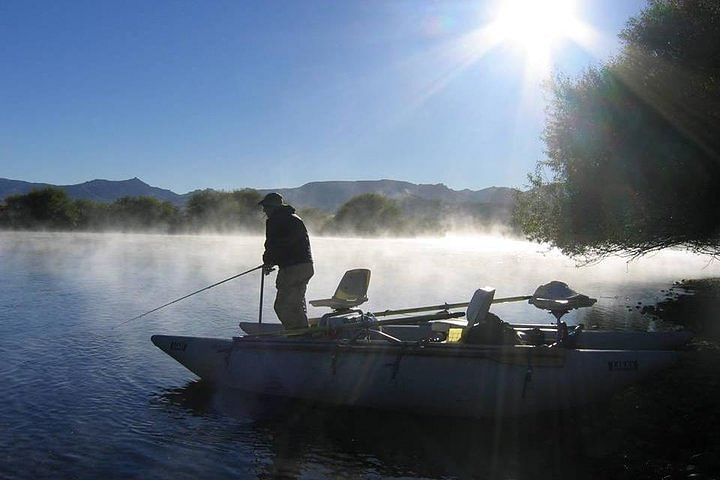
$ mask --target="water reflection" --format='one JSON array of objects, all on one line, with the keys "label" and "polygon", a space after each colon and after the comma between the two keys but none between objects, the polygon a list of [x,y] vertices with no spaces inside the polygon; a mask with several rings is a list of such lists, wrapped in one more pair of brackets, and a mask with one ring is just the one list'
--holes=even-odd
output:
[{"label": "water reflection", "polygon": [[235,429],[246,430],[241,437],[251,436],[259,440],[254,449],[258,460],[257,476],[261,478],[366,477],[458,478],[578,478],[597,468],[593,459],[605,454],[615,440],[602,432],[607,410],[601,405],[586,409],[512,418],[479,420],[420,416],[407,412],[387,412],[364,409],[347,409],[274,398],[251,396],[232,390],[217,390],[202,381],[193,381],[180,388],[164,390],[157,397],[157,401],[165,403],[171,414],[182,412],[190,415],[210,418],[219,415],[235,422]]}]

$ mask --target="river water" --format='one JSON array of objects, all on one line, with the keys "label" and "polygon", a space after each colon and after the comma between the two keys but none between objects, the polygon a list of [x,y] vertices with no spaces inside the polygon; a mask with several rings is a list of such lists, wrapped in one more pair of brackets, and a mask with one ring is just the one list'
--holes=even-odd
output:
[{"label": "river water", "polygon": [[[576,478],[596,475],[604,446],[594,442],[595,432],[576,428],[572,421],[555,418],[549,432],[543,419],[478,422],[416,417],[409,413],[386,413],[322,408],[283,402],[264,402],[210,389],[149,342],[155,333],[227,337],[239,334],[237,321],[255,321],[258,312],[259,272],[237,279],[141,319],[119,326],[125,319],[261,263],[262,238],[235,236],[185,236],[39,233],[0,233],[0,478]],[[599,299],[593,308],[568,315],[568,322],[622,329],[674,328],[641,314],[640,306],[662,301],[675,280],[720,276],[720,264],[705,257],[670,251],[631,262],[616,258],[579,269],[573,261],[541,245],[495,237],[460,237],[439,239],[383,240],[312,238],[317,273],[309,285],[308,299],[330,297],[345,269],[365,267],[372,269],[368,310],[467,301],[478,286],[496,286],[496,297],[530,294],[539,284],[562,279],[576,290]],[[491,310],[511,323],[550,321],[552,317],[523,303],[498,305]],[[270,282],[263,305],[265,321],[276,321],[272,308],[274,289]]]}]

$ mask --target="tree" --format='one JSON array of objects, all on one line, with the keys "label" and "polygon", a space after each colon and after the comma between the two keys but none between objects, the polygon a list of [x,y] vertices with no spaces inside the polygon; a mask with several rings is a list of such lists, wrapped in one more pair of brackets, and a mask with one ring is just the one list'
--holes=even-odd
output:
[{"label": "tree", "polygon": [[111,217],[112,212],[110,204],[84,199],[79,199],[74,202],[78,214],[77,225],[77,229],[82,230],[104,230],[112,227],[113,221]]},{"label": "tree", "polygon": [[335,216],[328,224],[326,230],[330,233],[370,235],[383,234],[396,234],[404,231],[404,223],[401,211],[396,201],[379,194],[369,193],[353,197],[340,207]]},{"label": "tree", "polygon": [[28,229],[71,230],[76,226],[78,215],[74,204],[63,189],[51,187],[37,189],[23,195],[15,195],[5,198],[5,206],[3,210],[3,223],[11,228]]},{"label": "tree", "polygon": [[636,255],[671,246],[683,246],[695,251],[716,254],[720,253],[720,90],[720,6],[717,0],[652,0],[639,16],[630,20],[621,35],[623,49],[619,57],[606,65],[589,69],[579,79],[556,78],[550,87],[552,95],[544,136],[548,157],[539,162],[535,173],[530,175],[531,190],[519,196],[514,216],[529,238],[551,243],[571,255],[601,256],[616,253]]},{"label": "tree", "polygon": [[241,229],[253,231],[258,231],[262,229],[264,224],[263,222],[262,211],[258,204],[262,198],[262,195],[254,189],[245,188],[240,190],[233,190],[230,194],[236,205],[236,220]]},{"label": "tree", "polygon": [[297,214],[301,217],[308,231],[312,234],[319,233],[323,231],[331,220],[332,216],[331,214],[324,210],[316,208],[303,208],[298,210]]},{"label": "tree", "polygon": [[414,196],[408,196],[398,200],[396,205],[400,208],[403,217],[402,232],[413,235],[440,235],[452,227],[452,219],[454,219],[454,211],[452,218],[447,211],[448,206],[438,199],[426,199]]},{"label": "tree", "polygon": [[179,221],[179,210],[169,202],[160,200],[149,196],[125,196],[112,203],[110,207],[112,224],[110,228],[119,228],[124,231],[132,230],[155,231],[168,231],[175,227]]},{"label": "tree", "polygon": [[259,231],[262,227],[261,208],[257,205],[262,196],[256,191],[251,189],[238,190],[231,192],[225,192],[208,189],[192,194],[186,205],[186,211],[188,223],[191,230],[235,231],[240,230]]}]

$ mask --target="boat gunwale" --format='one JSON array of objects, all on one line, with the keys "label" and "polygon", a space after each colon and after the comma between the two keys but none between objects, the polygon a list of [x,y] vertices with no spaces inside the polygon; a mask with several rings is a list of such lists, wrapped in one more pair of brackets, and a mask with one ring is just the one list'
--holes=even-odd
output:
[{"label": "boat gunwale", "polygon": [[564,358],[568,349],[559,346],[509,345],[480,345],[408,342],[398,343],[371,343],[350,344],[337,341],[321,340],[274,339],[246,337],[233,337],[233,349],[280,351],[292,351],[342,353],[403,355],[435,357],[466,358],[482,358],[499,361],[504,357],[521,358],[526,359],[530,356],[534,359],[545,358],[559,359]]}]

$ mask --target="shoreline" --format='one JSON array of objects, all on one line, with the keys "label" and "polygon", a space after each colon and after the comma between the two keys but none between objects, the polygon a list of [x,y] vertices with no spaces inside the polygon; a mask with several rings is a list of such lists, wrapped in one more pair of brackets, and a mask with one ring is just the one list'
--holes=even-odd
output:
[{"label": "shoreline", "polygon": [[659,302],[654,306],[643,306],[644,313],[667,322],[682,326],[696,333],[698,337],[694,342],[695,346],[700,341],[704,347],[718,347],[717,343],[720,339],[720,277],[710,277],[702,279],[684,279],[677,282],[666,292],[666,299]]},{"label": "shoreline", "polygon": [[602,440],[587,453],[594,457],[600,478],[642,479],[718,478],[720,468],[720,278],[713,277],[704,279],[684,279],[675,283],[666,293],[666,298],[655,305],[643,307],[644,314],[676,324],[694,332],[696,336],[688,346],[688,350],[680,353],[680,360],[677,365],[645,382],[630,388],[614,396],[607,406],[605,419],[585,418],[593,426],[588,434]]}]

